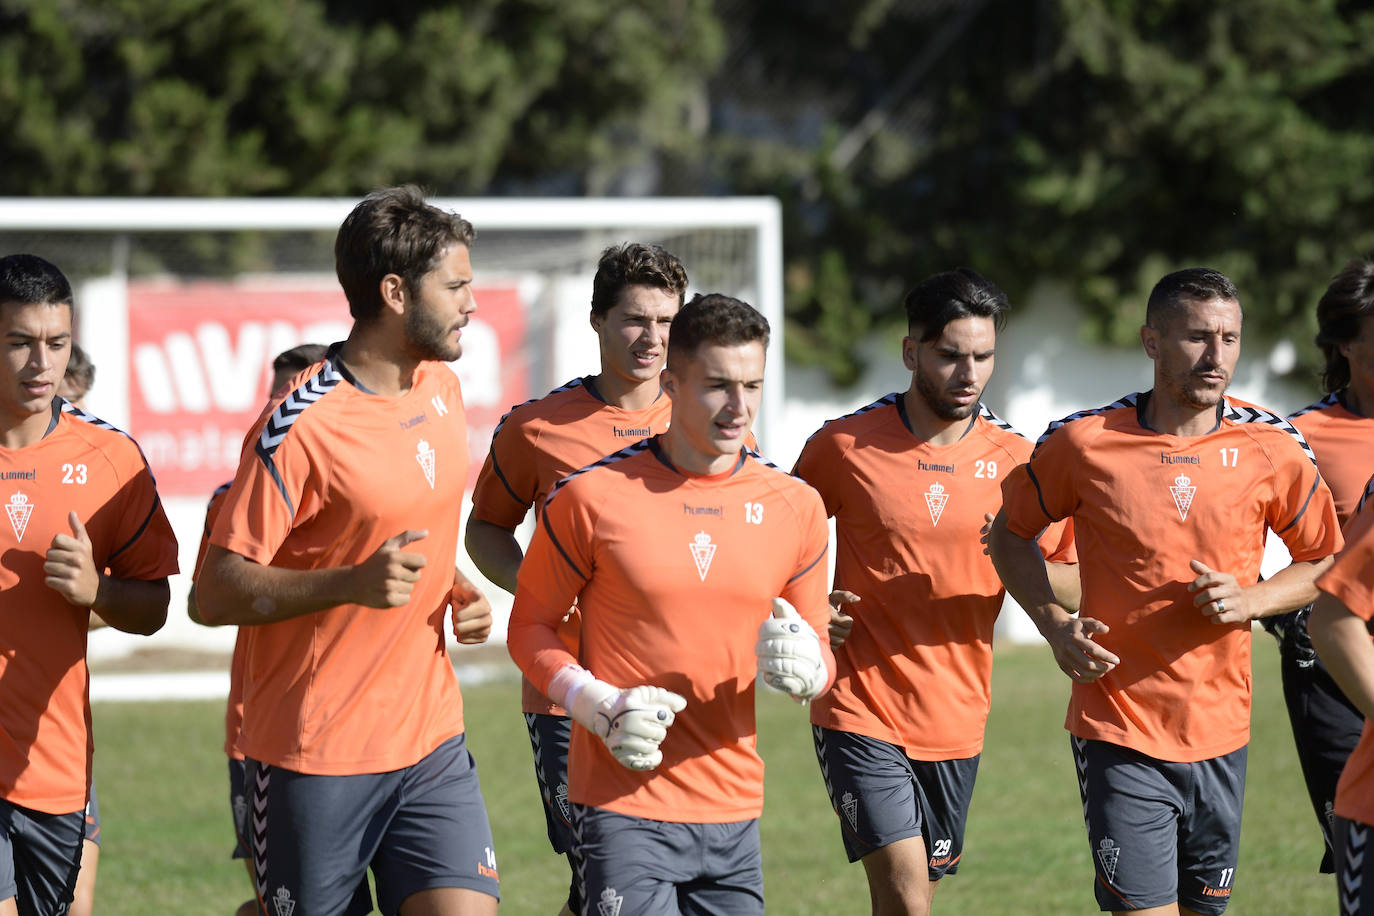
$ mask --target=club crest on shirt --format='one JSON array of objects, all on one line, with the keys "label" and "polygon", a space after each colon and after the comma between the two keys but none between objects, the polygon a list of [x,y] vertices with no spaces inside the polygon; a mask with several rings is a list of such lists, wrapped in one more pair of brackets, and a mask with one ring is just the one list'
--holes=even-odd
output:
[{"label": "club crest on shirt", "polygon": [[617,894],[614,888],[606,887],[601,894],[597,905],[599,916],[619,916],[623,902],[623,896]]},{"label": "club crest on shirt", "polygon": [[1191,484],[1190,478],[1185,475],[1180,474],[1174,481],[1173,485],[1169,488],[1180,516],[1181,521],[1185,521],[1197,488]]},{"label": "club crest on shirt", "polygon": [[433,489],[435,484],[435,475],[436,453],[426,440],[422,439],[418,442],[416,458],[424,473],[429,486]]},{"label": "club crest on shirt", "polygon": [[856,831],[858,830],[857,819],[857,798],[851,793],[847,791],[842,795],[840,802],[840,806],[843,813],[851,828]]},{"label": "club crest on shirt", "polygon": [[949,499],[949,495],[945,492],[945,488],[939,481],[932,484],[924,495],[933,526],[937,526],[944,509]]},{"label": "club crest on shirt", "polygon": [[17,540],[21,542],[34,508],[32,504],[28,502],[28,496],[21,491],[17,491],[10,498],[9,502],[5,507]]},{"label": "club crest on shirt", "polygon": [[1108,883],[1114,880],[1115,870],[1117,866],[1121,849],[1111,838],[1103,838],[1099,843],[1099,848],[1094,852],[1102,869],[1105,878]]},{"label": "club crest on shirt", "polygon": [[280,885],[272,899],[273,906],[277,916],[290,916],[294,911],[296,904],[291,895],[288,889]]},{"label": "club crest on shirt", "polygon": [[708,573],[712,560],[717,548],[711,541],[710,535],[701,530],[694,538],[693,542],[689,545],[700,579],[704,582]]}]

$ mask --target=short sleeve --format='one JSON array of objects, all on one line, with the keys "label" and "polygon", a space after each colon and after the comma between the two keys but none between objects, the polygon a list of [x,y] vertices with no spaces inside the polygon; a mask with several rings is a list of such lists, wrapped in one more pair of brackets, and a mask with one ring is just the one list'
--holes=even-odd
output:
[{"label": "short sleeve", "polygon": [[1038,543],[1042,554],[1047,561],[1052,562],[1071,564],[1078,562],[1074,537],[1074,525],[1072,517],[1051,524],[1041,535]]},{"label": "short sleeve", "polygon": [[1333,497],[1325,482],[1321,479],[1315,464],[1295,441],[1285,440],[1273,461],[1276,477],[1273,500],[1266,511],[1266,520],[1270,527],[1284,541],[1294,561],[1306,562],[1330,556],[1342,547],[1343,542]]},{"label": "short sleeve", "polygon": [[538,493],[537,452],[527,437],[525,425],[514,418],[509,418],[496,429],[489,451],[474,487],[472,518],[510,529],[517,527],[524,520]]},{"label": "short sleeve", "polygon": [[[225,505],[211,531],[210,542],[263,565],[269,565],[290,533],[303,507],[320,490],[328,471],[315,456],[318,451],[310,448],[309,418],[300,418],[280,439],[272,440],[262,434],[261,422],[251,445],[245,447],[237,474],[225,498]],[[328,450],[317,453],[326,456]]]},{"label": "short sleeve", "polygon": [[1338,598],[1350,611],[1365,620],[1374,619],[1374,509],[1368,507],[1349,519],[1346,532],[1347,544],[1330,569],[1316,581],[1317,588]]},{"label": "short sleeve", "polygon": [[528,593],[540,606],[558,609],[560,617],[574,602],[593,572],[595,512],[576,487],[565,489],[547,502],[520,567],[517,583],[517,594],[522,591]]},{"label": "short sleeve", "polygon": [[825,514],[830,517],[836,515],[842,508],[840,479],[842,475],[842,453],[836,437],[823,426],[805,444],[793,470],[793,474],[804,480],[819,493],[823,501]]},{"label": "short sleeve", "polygon": [[152,580],[168,577],[178,572],[178,544],[156,489],[152,473],[139,451],[131,445],[127,471],[131,472],[120,488],[117,498],[118,514],[111,550],[103,564],[114,577],[124,579]]},{"label": "short sleeve", "polygon": [[1079,463],[1067,427],[1060,427],[1046,436],[1036,448],[1027,463],[1018,466],[1002,481],[1003,507],[1007,517],[1008,529],[1022,538],[1033,539],[1049,524],[1070,517],[1078,504],[1072,469]]}]

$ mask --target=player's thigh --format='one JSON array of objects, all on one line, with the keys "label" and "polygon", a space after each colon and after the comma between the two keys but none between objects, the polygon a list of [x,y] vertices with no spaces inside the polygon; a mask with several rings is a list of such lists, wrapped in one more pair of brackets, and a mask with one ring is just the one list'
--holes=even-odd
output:
[{"label": "player's thigh", "polygon": [[1224,911],[1231,895],[1238,862],[1246,767],[1249,749],[1244,747],[1229,754],[1197,762],[1174,765],[1185,769],[1190,776],[1191,803],[1180,824],[1178,865],[1180,905],[1200,914],[1219,914]]},{"label": "player's thigh", "polygon": [[679,825],[690,840],[694,837],[701,852],[702,874],[678,889],[678,902],[682,913],[692,916],[760,916],[764,911],[764,895],[761,844],[757,820],[730,823]]},{"label": "player's thigh", "polygon": [[246,767],[249,796],[250,840],[257,891],[270,912],[287,913],[298,916],[362,916],[373,909],[366,871],[385,829],[400,773],[371,774],[354,776],[324,776],[303,774],[249,760]]},{"label": "player's thigh", "polygon": [[1333,845],[1335,853],[1338,904],[1341,916],[1352,916],[1359,913],[1374,913],[1374,868],[1365,868],[1366,863],[1374,866],[1374,860],[1369,853],[1374,844],[1374,827],[1355,821],[1336,816],[1333,823]]},{"label": "player's thigh", "polygon": [[975,757],[940,761],[911,761],[919,796],[930,881],[937,881],[945,875],[956,873],[962,856],[965,830],[980,758]]},{"label": "player's thigh", "polygon": [[402,902],[422,892],[443,889],[464,889],[499,900],[499,879],[494,844],[475,763],[461,735],[447,741],[416,764],[403,770],[397,794],[398,802],[371,863],[377,886],[378,909],[387,916],[398,913]]},{"label": "player's thigh", "polygon": [[877,849],[923,833],[922,812],[914,773],[903,749],[889,743],[858,734],[813,726],[814,746],[828,795],[839,818],[843,843],[849,862],[858,861]]},{"label": "player's thigh", "polygon": [[587,913],[638,913],[679,914],[678,886],[693,880],[699,874],[693,840],[677,828],[683,825],[619,814],[574,803],[571,808],[573,829],[573,861]]},{"label": "player's thigh", "polygon": [[94,911],[94,899],[97,883],[100,848],[98,844],[86,837],[82,844],[81,863],[73,893],[73,899],[70,909],[71,916],[91,916]]},{"label": "player's thigh", "polygon": [[244,760],[228,757],[227,764],[230,808],[235,837],[235,845],[231,854],[233,859],[251,859],[251,853],[249,849],[248,786],[246,776],[246,765]]},{"label": "player's thigh", "polygon": [[1105,911],[1135,910],[1172,904],[1178,900],[1178,824],[1187,804],[1180,789],[1171,779],[1171,774],[1155,760],[1120,746],[1071,736],[1088,839],[1095,873],[1094,892],[1100,908]]},{"label": "player's thigh", "polygon": [[524,713],[534,759],[534,766],[544,810],[547,831],[550,843],[556,853],[567,853],[571,848],[571,832],[569,803],[567,797],[567,765],[572,721],[569,717],[530,713]]}]

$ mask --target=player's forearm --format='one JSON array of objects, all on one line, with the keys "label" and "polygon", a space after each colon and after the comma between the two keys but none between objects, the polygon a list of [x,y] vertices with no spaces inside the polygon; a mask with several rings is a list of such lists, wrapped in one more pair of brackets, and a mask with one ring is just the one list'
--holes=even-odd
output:
[{"label": "player's forearm", "polygon": [[90,608],[110,626],[129,633],[149,635],[158,631],[166,621],[170,595],[168,580],[164,578],[154,580],[122,579],[100,574],[95,601]]},{"label": "player's forearm", "polygon": [[466,528],[465,545],[468,555],[481,573],[491,582],[511,594],[515,594],[519,569],[523,559],[523,553],[513,531],[491,523],[469,518]]},{"label": "player's forearm", "polygon": [[1310,638],[1321,659],[1340,688],[1366,718],[1374,717],[1374,646],[1364,620],[1351,613],[1345,605],[1331,595],[1322,594],[1317,600],[1308,622]]},{"label": "player's forearm", "polygon": [[531,596],[528,591],[517,591],[507,630],[507,647],[512,659],[532,684],[542,692],[547,691],[550,681],[561,668],[579,663],[557,634],[563,613],[546,606]]},{"label": "player's forearm", "polygon": [[1082,590],[1078,564],[1046,562],[1046,574],[1057,603],[1068,611],[1077,612],[1081,607]]},{"label": "player's forearm", "polygon": [[1331,566],[1334,558],[1328,557],[1317,561],[1294,562],[1271,577],[1243,589],[1244,596],[1251,609],[1251,618],[1260,618],[1280,614],[1303,607],[1315,601],[1319,593],[1314,581]]},{"label": "player's forearm", "polygon": [[215,626],[228,624],[251,625],[276,622],[339,606],[350,601],[354,567],[308,570],[293,570],[261,565],[231,551],[212,545],[208,551],[197,581],[197,607],[205,624]]},{"label": "player's forearm", "polygon": [[[1043,633],[1072,615],[1059,600],[1044,559],[1036,540],[1023,538],[1007,530],[1005,515],[999,514],[992,526],[989,536],[989,552],[998,574],[1008,591]],[[1061,573],[1055,572],[1056,579],[1061,579]]]}]

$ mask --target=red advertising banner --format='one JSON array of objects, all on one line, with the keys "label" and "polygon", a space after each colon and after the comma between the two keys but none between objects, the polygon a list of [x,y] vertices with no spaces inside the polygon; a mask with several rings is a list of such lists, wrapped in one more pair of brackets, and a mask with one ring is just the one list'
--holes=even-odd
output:
[{"label": "red advertising banner", "polygon": [[[352,323],[342,291],[323,282],[305,286],[285,278],[256,284],[131,282],[128,287],[130,432],[146,453],[164,496],[205,496],[234,476],[244,436],[266,404],[273,357],[282,351],[306,342],[326,344],[345,338]],[[478,308],[464,332],[464,357],[451,365],[462,381],[469,429],[470,487],[483,461],[496,423],[508,407],[528,399],[528,364],[524,354],[527,312],[515,287],[477,287]]]}]

